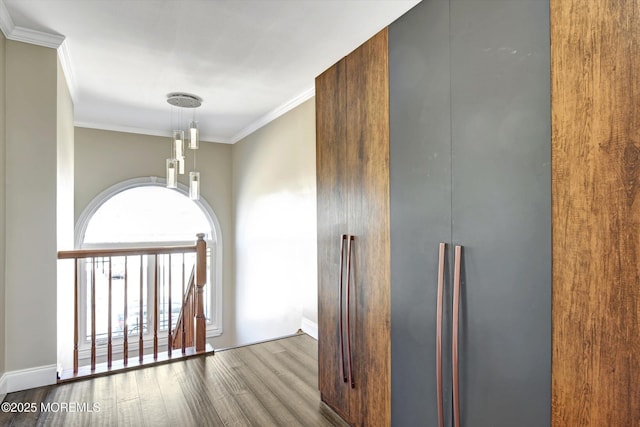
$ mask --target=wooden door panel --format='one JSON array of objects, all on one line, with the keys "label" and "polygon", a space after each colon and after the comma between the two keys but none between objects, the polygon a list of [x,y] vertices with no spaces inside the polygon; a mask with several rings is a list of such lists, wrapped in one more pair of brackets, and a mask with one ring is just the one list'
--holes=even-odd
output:
[{"label": "wooden door panel", "polygon": [[384,29],[349,55],[346,62],[347,90],[347,160],[346,164],[349,207],[348,219],[350,234],[354,235],[352,269],[355,288],[355,301],[351,308],[355,321],[354,339],[355,347],[353,351],[357,393],[352,404],[359,408],[362,417],[357,424],[369,426],[390,426],[390,257],[389,228],[389,112],[388,75],[388,30]]},{"label": "wooden door panel", "polygon": [[639,426],[640,422],[640,187],[638,180],[640,152],[640,119],[638,97],[640,82],[640,12],[636,1],[603,1],[551,0],[551,18],[553,205],[553,319],[552,420],[554,426]]},{"label": "wooden door panel", "polygon": [[316,79],[316,147],[317,181],[318,261],[318,334],[319,386],[323,400],[342,415],[345,419],[349,419],[349,389],[342,379],[342,352],[340,338],[340,329],[339,292],[341,235],[347,232],[347,204],[345,188],[346,126],[345,119],[346,93],[345,62],[343,59]]}]

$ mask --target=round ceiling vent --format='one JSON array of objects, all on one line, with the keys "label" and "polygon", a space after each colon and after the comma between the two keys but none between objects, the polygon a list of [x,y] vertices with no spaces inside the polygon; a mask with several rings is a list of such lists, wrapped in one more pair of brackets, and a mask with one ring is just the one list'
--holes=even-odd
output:
[{"label": "round ceiling vent", "polygon": [[196,108],[201,106],[202,102],[202,98],[192,94],[175,92],[167,95],[167,102],[174,106],[185,108]]}]

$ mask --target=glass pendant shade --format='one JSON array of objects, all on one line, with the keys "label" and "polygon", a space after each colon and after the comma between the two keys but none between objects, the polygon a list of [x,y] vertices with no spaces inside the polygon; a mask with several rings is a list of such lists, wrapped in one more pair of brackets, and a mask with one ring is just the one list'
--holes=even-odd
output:
[{"label": "glass pendant shade", "polygon": [[197,127],[196,121],[192,121],[189,128],[190,137],[189,142],[189,148],[192,149],[198,149],[199,147],[199,131]]},{"label": "glass pendant shade", "polygon": [[200,175],[199,172],[193,171],[189,173],[189,195],[192,200],[199,200],[200,194],[200,187],[199,183],[200,179]]},{"label": "glass pendant shade", "polygon": [[166,159],[166,184],[167,188],[177,188],[178,163],[176,159]]},{"label": "glass pendant shade", "polygon": [[178,169],[178,173],[182,175],[183,174],[185,173],[185,157],[183,156],[177,159]]},{"label": "glass pendant shade", "polygon": [[184,157],[184,131],[180,130],[173,130],[174,154],[174,158],[179,160]]}]

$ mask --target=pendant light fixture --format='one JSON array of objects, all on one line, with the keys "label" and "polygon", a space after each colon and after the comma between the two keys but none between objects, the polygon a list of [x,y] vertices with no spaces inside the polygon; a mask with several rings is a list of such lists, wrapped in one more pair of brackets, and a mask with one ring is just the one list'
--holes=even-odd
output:
[{"label": "pendant light fixture", "polygon": [[[198,200],[200,195],[200,173],[196,171],[196,151],[199,147],[199,131],[195,117],[195,109],[201,106],[202,102],[202,98],[191,94],[174,92],[167,95],[167,102],[171,105],[179,108],[179,125],[172,132],[170,157],[166,162],[166,182],[167,188],[177,188],[178,176],[185,173],[185,169],[186,155],[185,146],[193,152],[193,165],[194,170],[189,172],[189,195],[191,199]],[[193,109],[193,114],[187,132],[181,129],[183,122],[183,118],[182,113],[184,109]],[[188,144],[185,144],[185,132],[189,137]]]},{"label": "pendant light fixture", "polygon": [[178,166],[176,159],[170,158],[166,160],[166,184],[167,188],[177,188],[177,184]]}]

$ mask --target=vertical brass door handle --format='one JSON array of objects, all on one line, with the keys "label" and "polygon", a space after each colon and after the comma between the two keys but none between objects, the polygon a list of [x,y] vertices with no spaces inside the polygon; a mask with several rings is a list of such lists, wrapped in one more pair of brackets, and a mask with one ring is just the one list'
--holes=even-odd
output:
[{"label": "vertical brass door handle", "polygon": [[444,267],[446,244],[444,243],[440,243],[439,246],[438,272],[437,283],[437,302],[436,325],[436,368],[437,390],[438,420],[438,427],[444,427],[443,400],[443,386],[442,363],[442,344],[443,312]]},{"label": "vertical brass door handle", "polygon": [[453,304],[452,359],[453,401],[453,407],[454,427],[460,427],[460,413],[459,390],[459,373],[458,350],[459,320],[460,290],[460,277],[462,250],[462,246],[455,246],[454,277]]},{"label": "vertical brass door handle", "polygon": [[353,372],[353,360],[351,348],[351,262],[352,242],[354,241],[355,237],[349,234],[347,244],[347,285],[347,315],[346,319],[347,341],[347,355],[349,375],[351,388],[355,388],[355,382]]},{"label": "vertical brass door handle", "polygon": [[348,381],[347,373],[345,363],[344,334],[343,316],[344,311],[343,310],[343,284],[344,262],[344,252],[345,242],[347,238],[346,234],[341,234],[340,255],[340,259],[339,282],[338,286],[339,288],[339,329],[340,337],[341,359],[343,381],[346,382]]}]

